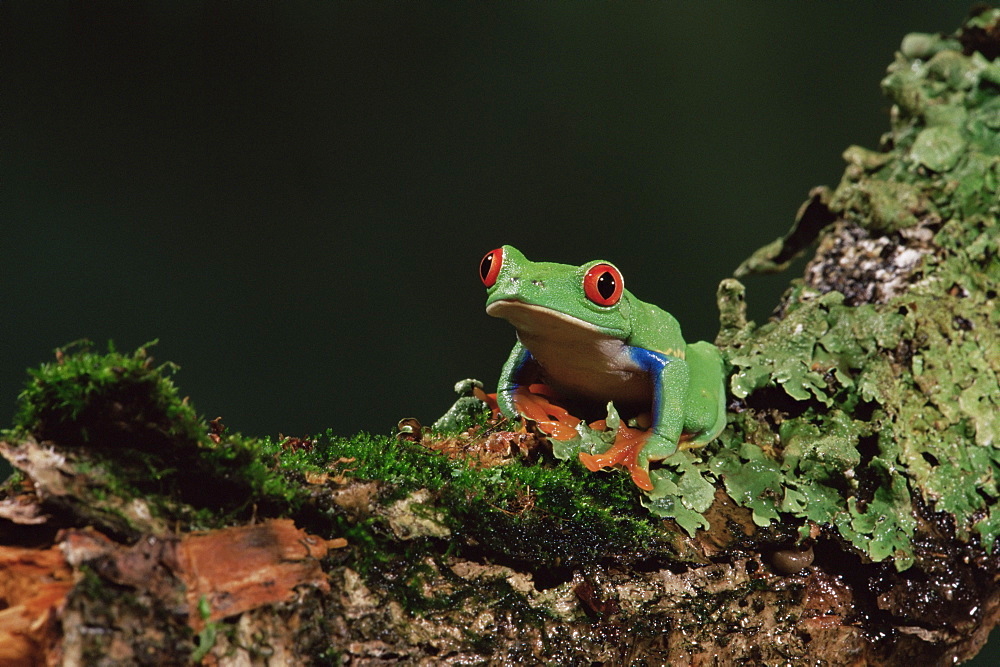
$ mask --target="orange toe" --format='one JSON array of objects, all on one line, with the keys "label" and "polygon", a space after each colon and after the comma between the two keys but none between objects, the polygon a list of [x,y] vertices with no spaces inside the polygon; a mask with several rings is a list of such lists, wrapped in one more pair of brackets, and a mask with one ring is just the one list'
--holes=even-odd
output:
[{"label": "orange toe", "polygon": [[478,387],[473,387],[473,395],[480,400],[487,404],[493,415],[495,417],[499,415],[500,411],[497,399],[497,393],[492,393],[488,394]]},{"label": "orange toe", "polygon": [[519,413],[525,417],[537,423],[540,430],[550,436],[558,440],[568,440],[577,436],[576,427],[581,420],[573,416],[564,408],[550,401],[548,397],[552,392],[544,385],[532,385],[528,387],[519,387],[513,397],[514,403]]}]

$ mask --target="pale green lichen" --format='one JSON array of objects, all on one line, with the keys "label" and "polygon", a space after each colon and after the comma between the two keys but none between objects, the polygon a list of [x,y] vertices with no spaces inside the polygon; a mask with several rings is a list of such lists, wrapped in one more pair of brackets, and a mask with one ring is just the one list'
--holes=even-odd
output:
[{"label": "pale green lichen", "polygon": [[[876,562],[892,557],[899,570],[912,564],[917,497],[952,515],[960,538],[976,532],[989,550],[1000,532],[1000,334],[1000,253],[997,217],[1000,207],[1000,63],[977,52],[962,53],[957,40],[918,34],[907,38],[882,86],[894,103],[892,132],[885,136],[881,153],[853,146],[844,153],[849,166],[839,187],[822,197],[838,225],[826,232],[808,281],[798,282],[786,296],[782,317],[754,331],[728,336],[732,394],[746,404],[708,463],[735,501],[753,510],[755,521],[764,525],[785,515],[834,526],[839,535]],[[761,250],[743,271],[784,262],[802,247],[801,228]],[[838,234],[851,235],[897,261],[872,260],[869,270],[850,251],[837,248]],[[864,302],[851,286],[865,281],[894,280],[898,286]],[[988,11],[973,20],[992,25],[1000,20],[1000,12]],[[798,232],[796,248],[786,247]]]},{"label": "pale green lichen", "polygon": [[643,497],[642,504],[654,514],[661,517],[674,519],[685,531],[692,535],[697,528],[708,529],[710,526],[704,515],[715,499],[715,487],[710,478],[705,475],[703,461],[690,451],[681,451],[670,458],[667,464],[651,471],[651,479],[654,484],[654,489]]}]

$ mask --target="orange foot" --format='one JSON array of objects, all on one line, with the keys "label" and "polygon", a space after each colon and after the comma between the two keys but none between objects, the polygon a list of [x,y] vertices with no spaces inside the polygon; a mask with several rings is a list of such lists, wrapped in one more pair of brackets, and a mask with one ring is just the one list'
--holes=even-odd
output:
[{"label": "orange foot", "polygon": [[589,470],[594,471],[619,465],[624,466],[630,473],[633,481],[638,488],[648,491],[653,490],[654,486],[650,479],[648,471],[639,464],[638,456],[648,437],[649,431],[642,430],[629,427],[622,423],[617,430],[614,442],[610,448],[601,454],[596,455],[580,452],[579,459]]},{"label": "orange foot", "polygon": [[564,408],[551,402],[549,398],[551,391],[546,385],[538,384],[533,384],[526,387],[519,387],[513,397],[514,403],[519,413],[537,423],[539,428],[547,435],[558,440],[568,440],[577,436],[576,426],[580,423],[580,419],[573,416]]},{"label": "orange foot", "polygon": [[491,411],[494,417],[498,416],[500,412],[499,406],[497,400],[497,393],[492,393],[488,394],[478,387],[474,386],[473,389],[473,395],[485,403]]},{"label": "orange foot", "polygon": [[[548,386],[543,384],[532,384],[526,387],[522,386],[517,389],[513,398],[516,409],[522,416],[535,422],[540,430],[548,436],[560,440],[568,440],[577,436],[576,427],[582,420],[573,416],[564,408],[552,402],[548,398],[553,395]],[[494,417],[500,414],[496,393],[487,394],[478,388],[474,388],[474,395],[484,401],[493,412]]]}]

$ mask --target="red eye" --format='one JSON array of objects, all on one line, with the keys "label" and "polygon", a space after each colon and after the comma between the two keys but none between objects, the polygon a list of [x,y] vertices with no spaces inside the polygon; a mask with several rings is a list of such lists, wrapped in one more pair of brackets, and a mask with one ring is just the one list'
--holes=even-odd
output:
[{"label": "red eye", "polygon": [[482,259],[480,265],[480,276],[482,281],[487,288],[491,287],[495,284],[503,263],[503,248],[497,248],[486,254]]},{"label": "red eye", "polygon": [[624,281],[618,269],[611,265],[602,263],[596,265],[589,269],[583,280],[584,292],[588,299],[600,306],[613,306],[621,299],[624,287]]}]

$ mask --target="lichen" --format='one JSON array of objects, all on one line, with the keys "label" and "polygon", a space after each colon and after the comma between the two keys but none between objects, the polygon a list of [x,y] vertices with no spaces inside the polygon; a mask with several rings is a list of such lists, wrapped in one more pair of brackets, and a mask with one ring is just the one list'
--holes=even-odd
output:
[{"label": "lichen", "polygon": [[[917,497],[953,517],[960,537],[976,533],[989,551],[1000,529],[997,506],[1000,457],[1000,313],[996,299],[1000,280],[1000,188],[1000,61],[988,59],[966,39],[972,27],[1000,23],[1000,12],[991,9],[975,18],[955,36],[908,35],[882,86],[892,102],[892,127],[878,152],[852,146],[844,155],[848,165],[839,187],[817,195],[833,223],[822,228],[817,255],[786,295],[775,319],[758,329],[729,332],[727,354],[734,369],[730,387],[737,400],[735,421],[707,462],[735,501],[752,509],[759,524],[789,516],[833,527],[837,534],[874,562],[892,558],[898,570],[912,564]],[[761,250],[742,270],[773,269],[804,247],[800,219],[792,232]]]}]

